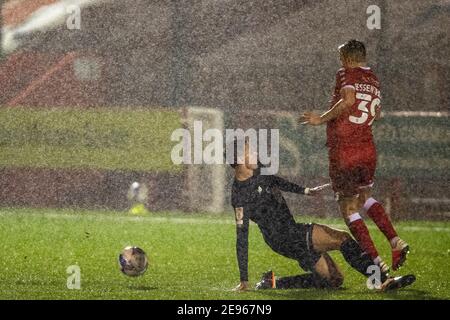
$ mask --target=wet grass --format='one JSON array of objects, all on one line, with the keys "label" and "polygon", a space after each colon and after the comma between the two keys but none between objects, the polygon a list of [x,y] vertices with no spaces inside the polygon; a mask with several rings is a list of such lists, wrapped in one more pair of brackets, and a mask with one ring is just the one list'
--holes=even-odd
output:
[{"label": "wet grass", "polygon": [[[348,267],[339,252],[332,253],[345,275],[344,288],[337,290],[275,290],[238,293],[230,291],[238,282],[239,278],[235,253],[235,229],[232,215],[187,215],[179,213],[160,213],[142,217],[137,217],[118,212],[44,209],[0,209],[0,246],[3,257],[0,262],[0,299],[450,299],[450,222],[417,222],[413,221],[396,223],[401,236],[410,243],[412,250],[406,265],[399,273],[415,273],[418,281],[410,287],[394,293],[384,294],[368,290],[363,277]],[[261,273],[271,268],[279,275],[291,275],[301,273],[296,262],[273,253],[264,242],[256,225],[252,225],[250,235],[249,268],[252,285],[258,281]],[[130,244],[142,247],[149,254],[150,266],[146,274],[138,278],[127,278],[119,271],[117,257],[123,247]],[[77,264],[81,270],[81,290],[67,289],[67,267]],[[371,233],[385,259],[389,262],[390,256],[388,244],[380,232],[370,225]],[[339,219],[313,219],[317,222],[344,227]],[[299,217],[299,221],[311,221],[310,217]]]}]

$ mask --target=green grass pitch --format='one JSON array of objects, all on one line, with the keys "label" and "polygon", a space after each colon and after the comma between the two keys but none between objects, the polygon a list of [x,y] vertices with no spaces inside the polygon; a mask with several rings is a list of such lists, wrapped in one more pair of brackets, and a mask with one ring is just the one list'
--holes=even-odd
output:
[{"label": "green grass pitch", "polygon": [[[327,299],[450,299],[450,222],[396,222],[400,235],[410,243],[412,249],[407,263],[400,273],[415,273],[418,281],[410,287],[394,293],[381,293],[368,290],[365,285],[365,279],[346,265],[339,252],[331,253],[345,274],[344,288],[337,290],[273,290],[238,293],[230,291],[239,281],[235,252],[235,231],[233,215],[191,215],[171,213],[160,213],[143,217],[137,217],[118,212],[103,212],[44,209],[0,209],[0,244],[2,255],[0,262],[0,299]],[[258,281],[261,273],[271,268],[279,275],[292,275],[302,272],[296,262],[273,253],[264,242],[256,225],[252,224],[250,236],[249,268],[251,284]],[[119,270],[117,259],[119,253],[125,245],[136,245],[146,250],[151,263],[146,274],[138,278],[125,277]],[[66,268],[71,265],[78,265],[81,270],[81,290],[68,290]],[[385,259],[391,261],[388,243],[373,225],[369,225],[371,233]],[[312,219],[318,222],[344,227],[340,219]],[[298,221],[310,221],[310,217],[299,217]]]}]

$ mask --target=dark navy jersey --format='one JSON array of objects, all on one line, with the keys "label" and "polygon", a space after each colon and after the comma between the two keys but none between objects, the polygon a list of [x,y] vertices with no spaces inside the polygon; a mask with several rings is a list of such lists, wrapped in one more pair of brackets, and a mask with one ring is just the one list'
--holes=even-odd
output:
[{"label": "dark navy jersey", "polygon": [[277,252],[283,251],[283,247],[290,242],[289,238],[298,231],[297,225],[293,217],[281,192],[282,191],[304,194],[305,188],[277,176],[267,175],[260,175],[255,170],[255,175],[244,181],[239,181],[235,179],[232,188],[231,202],[235,212],[235,216],[237,227],[237,241],[236,245],[241,281],[248,281],[248,237],[249,219],[257,224],[266,242],[271,248]]}]

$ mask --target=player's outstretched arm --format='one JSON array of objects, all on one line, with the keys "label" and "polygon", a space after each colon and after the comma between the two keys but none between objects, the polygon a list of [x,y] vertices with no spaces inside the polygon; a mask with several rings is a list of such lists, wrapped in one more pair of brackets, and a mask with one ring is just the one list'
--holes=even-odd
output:
[{"label": "player's outstretched arm", "polygon": [[249,223],[249,219],[245,215],[243,207],[235,207],[236,229],[236,251],[239,269],[240,275],[240,284],[232,290],[239,291],[244,291],[249,288],[248,281],[248,241]]},{"label": "player's outstretched arm", "polygon": [[306,194],[305,192],[306,188],[297,184],[291,182],[278,176],[268,176],[271,180],[271,184],[275,186],[280,190],[286,192],[296,193],[301,194]]},{"label": "player's outstretched arm", "polygon": [[298,121],[302,124],[316,125],[320,125],[337,118],[346,110],[354,104],[356,100],[355,89],[350,86],[341,89],[341,99],[329,110],[321,115],[311,112],[306,112],[302,115],[300,117]]},{"label": "player's outstretched arm", "polygon": [[323,190],[329,187],[330,187],[330,183],[318,186],[312,188],[300,186],[300,185],[287,181],[287,180],[277,176],[270,176],[272,180],[272,183],[282,191],[302,194],[309,195],[313,196],[318,194]]}]

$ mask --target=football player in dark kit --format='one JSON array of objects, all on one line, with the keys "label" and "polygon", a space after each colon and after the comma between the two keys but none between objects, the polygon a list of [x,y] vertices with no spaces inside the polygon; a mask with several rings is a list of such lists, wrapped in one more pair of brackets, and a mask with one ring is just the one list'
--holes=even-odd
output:
[{"label": "football player in dark kit", "polygon": [[[327,252],[334,250],[339,250],[349,265],[368,278],[368,268],[374,264],[371,258],[363,251],[355,240],[346,232],[329,227],[325,225],[296,223],[280,191],[309,195],[317,194],[323,187],[305,188],[273,175],[261,175],[257,163],[257,152],[250,152],[248,139],[244,144],[244,153],[239,160],[238,149],[239,144],[236,138],[230,145],[234,150],[234,162],[230,164],[235,170],[235,178],[233,183],[231,200],[235,213],[237,240],[236,244],[237,256],[240,274],[240,284],[234,289],[240,291],[249,289],[248,276],[248,243],[249,221],[251,220],[257,224],[265,241],[275,252],[286,257],[296,260],[307,273],[294,276],[276,278],[272,271],[263,274],[261,281],[256,285],[256,289],[263,289],[276,288],[280,289],[299,288],[336,288],[341,286],[344,278],[342,273]],[[376,289],[387,291],[400,288],[413,283],[416,278],[412,275],[393,278],[380,271],[379,284]]]}]

